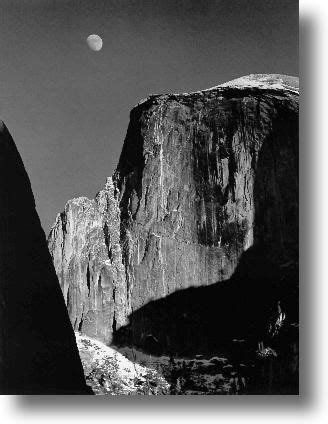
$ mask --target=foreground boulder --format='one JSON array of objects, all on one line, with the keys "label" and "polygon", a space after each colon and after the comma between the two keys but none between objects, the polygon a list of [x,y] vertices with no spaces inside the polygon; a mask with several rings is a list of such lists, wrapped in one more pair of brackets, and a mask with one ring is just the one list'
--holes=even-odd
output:
[{"label": "foreground boulder", "polygon": [[0,394],[86,394],[91,392],[86,385],[74,335],[65,304],[47,246],[46,239],[37,214],[29,179],[13,140],[2,121],[0,127],[0,329]]},{"label": "foreground boulder", "polygon": [[287,323],[297,328],[298,317],[298,79],[279,75],[252,75],[211,89],[189,94],[154,95],[141,102],[133,109],[117,170],[94,200],[79,198],[68,202],[63,213],[58,215],[49,237],[49,247],[74,329],[108,343],[136,345],[146,350],[186,355],[190,353],[216,350],[235,337],[251,339],[254,346],[263,345],[269,337],[277,337],[281,327]]}]

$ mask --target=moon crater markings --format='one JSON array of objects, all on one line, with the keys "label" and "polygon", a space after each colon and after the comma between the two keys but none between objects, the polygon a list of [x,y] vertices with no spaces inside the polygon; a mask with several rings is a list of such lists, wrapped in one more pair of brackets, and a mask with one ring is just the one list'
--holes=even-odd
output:
[{"label": "moon crater markings", "polygon": [[88,36],[86,41],[89,48],[94,51],[99,51],[101,50],[103,45],[103,41],[101,37],[98,35],[96,34],[92,34]]}]

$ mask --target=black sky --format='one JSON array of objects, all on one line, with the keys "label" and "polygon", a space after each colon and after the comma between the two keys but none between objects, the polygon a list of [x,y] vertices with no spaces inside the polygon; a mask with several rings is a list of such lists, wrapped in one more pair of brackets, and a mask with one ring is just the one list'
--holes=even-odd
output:
[{"label": "black sky", "polygon": [[[130,109],[141,99],[152,93],[185,92],[208,88],[237,77],[253,73],[277,73],[298,75],[298,2],[293,0],[13,0],[0,0],[0,115],[13,135],[30,177],[39,213],[44,229],[48,232],[56,216],[69,198],[85,195],[92,198],[105,182],[105,177],[111,175],[117,163],[128,124]],[[104,46],[100,52],[92,52],[86,45],[86,36],[95,32],[103,38]]]}]

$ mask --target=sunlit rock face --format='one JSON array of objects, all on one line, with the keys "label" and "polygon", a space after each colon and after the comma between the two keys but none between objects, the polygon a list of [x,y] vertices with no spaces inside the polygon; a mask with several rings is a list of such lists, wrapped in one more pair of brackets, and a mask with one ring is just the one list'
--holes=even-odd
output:
[{"label": "sunlit rock face", "polygon": [[108,178],[105,188],[99,192],[94,200],[79,198],[71,200],[67,203],[63,212],[57,216],[56,222],[51,231],[49,239],[49,247],[68,309],[71,321],[74,329],[97,339],[109,342],[113,331],[125,323],[126,311],[126,291],[125,274],[122,259],[120,240],[120,210],[112,179]]},{"label": "sunlit rock face", "polygon": [[[230,279],[235,273],[244,253],[255,247],[261,254],[254,263],[258,270],[257,280],[267,271],[260,265],[268,261],[278,267],[297,263],[298,231],[298,102],[297,79],[263,75],[249,77],[204,91],[187,94],[154,95],[141,102],[132,110],[127,134],[117,169],[113,177],[111,201],[99,208],[99,194],[95,201],[73,200],[68,203],[63,214],[58,217],[49,239],[50,249],[75,329],[79,326],[80,299],[82,295],[85,314],[94,322],[81,327],[90,336],[96,334],[105,341],[110,341],[112,328],[119,329],[128,317],[132,326],[134,314],[150,302],[165,298],[175,292],[192,287],[206,287]],[[135,324],[135,336],[139,341],[147,337],[146,319],[143,315]],[[115,257],[108,252],[109,235],[115,248]],[[99,304],[99,276],[102,272],[102,300]],[[104,236],[105,223],[109,216],[111,221],[106,230],[108,235]],[[163,317],[163,327],[160,331],[165,332],[165,322],[171,317]],[[244,276],[246,286],[248,275],[254,271],[248,270]],[[113,290],[121,295],[112,297]]]},{"label": "sunlit rock face", "polygon": [[90,393],[85,383],[83,372],[73,332],[63,297],[36,210],[29,179],[13,140],[4,124],[0,121],[0,394],[85,394]]}]

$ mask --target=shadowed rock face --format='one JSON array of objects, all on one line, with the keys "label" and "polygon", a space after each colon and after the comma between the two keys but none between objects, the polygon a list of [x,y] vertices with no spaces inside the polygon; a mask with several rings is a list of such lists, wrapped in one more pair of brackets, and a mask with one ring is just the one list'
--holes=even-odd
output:
[{"label": "shadowed rock face", "polygon": [[[123,339],[144,346],[149,335],[161,343],[161,350],[181,350],[181,335],[187,327],[190,341],[195,333],[202,347],[205,337],[209,341],[215,329],[218,341],[221,336],[230,337],[239,326],[246,332],[255,326],[254,338],[265,335],[277,311],[290,304],[293,320],[297,320],[297,302],[298,218],[298,102],[297,79],[262,75],[239,80],[205,91],[188,94],[151,96],[132,110],[128,130],[117,169],[112,179],[100,193],[100,197],[110,198],[107,204],[99,202],[99,195],[94,201],[78,199],[68,202],[64,212],[58,216],[49,238],[49,246],[74,327],[91,336],[96,336],[109,343],[114,330],[115,343]],[[293,274],[289,284],[283,285],[288,272]],[[224,327],[224,320],[237,323]],[[187,324],[176,330],[185,319]],[[279,270],[289,269],[287,274]]]},{"label": "shadowed rock face", "polygon": [[73,331],[70,323],[65,304],[47,246],[46,239],[36,211],[29,179],[17,149],[5,125],[1,121],[0,128],[0,321],[1,325],[0,344],[0,394],[85,394],[90,393],[86,385]]}]

